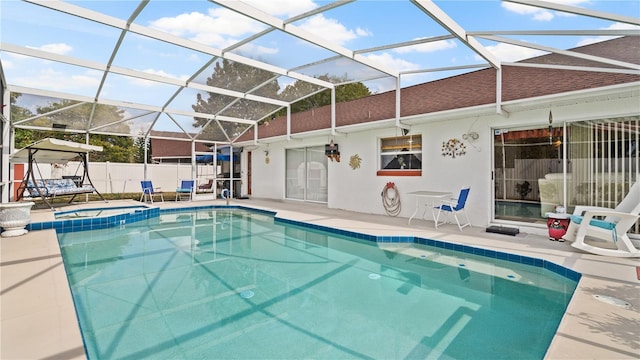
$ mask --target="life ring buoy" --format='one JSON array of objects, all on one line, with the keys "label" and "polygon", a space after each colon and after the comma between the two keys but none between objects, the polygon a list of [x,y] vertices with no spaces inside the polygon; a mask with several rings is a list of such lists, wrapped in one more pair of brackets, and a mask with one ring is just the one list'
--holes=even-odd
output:
[{"label": "life ring buoy", "polygon": [[388,182],[384,187],[381,195],[384,208],[387,214],[391,216],[396,216],[400,213],[401,209],[400,195],[397,188],[393,182]]},{"label": "life ring buoy", "polygon": [[229,189],[226,189],[226,188],[221,191],[221,197],[224,199],[228,199],[230,197],[230,193]]}]

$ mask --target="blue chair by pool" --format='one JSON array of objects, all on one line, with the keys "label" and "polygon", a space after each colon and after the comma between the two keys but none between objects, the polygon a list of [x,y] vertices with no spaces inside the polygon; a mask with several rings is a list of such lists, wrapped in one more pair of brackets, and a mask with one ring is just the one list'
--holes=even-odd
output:
[{"label": "blue chair by pool", "polygon": [[184,198],[187,198],[190,202],[192,199],[194,186],[196,181],[192,180],[183,180],[181,181],[181,185],[180,187],[176,189],[176,201],[180,201]]},{"label": "blue chair by pool", "polygon": [[153,181],[151,181],[145,180],[141,181],[142,193],[140,200],[142,202],[144,198],[145,203],[148,199],[152,204],[153,202],[153,197],[159,195],[161,199],[162,202],[164,202],[163,193],[158,189],[160,188],[154,188],[152,182]]},{"label": "blue chair by pool", "polygon": [[[434,207],[434,212],[437,211],[435,227],[437,228],[441,214],[445,215],[444,217],[446,221],[447,215],[452,215],[454,218],[461,232],[464,227],[471,225],[467,216],[465,209],[466,202],[470,191],[470,187],[466,186],[460,190],[458,197],[450,200],[443,200],[439,206]],[[465,222],[461,224],[460,220],[459,215],[463,215]]]}]

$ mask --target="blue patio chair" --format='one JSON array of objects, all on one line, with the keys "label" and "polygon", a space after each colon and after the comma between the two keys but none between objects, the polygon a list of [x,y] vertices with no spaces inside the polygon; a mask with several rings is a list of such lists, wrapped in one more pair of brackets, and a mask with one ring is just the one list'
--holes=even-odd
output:
[{"label": "blue patio chair", "polygon": [[[445,214],[444,218],[451,214],[454,218],[461,232],[464,227],[471,225],[465,211],[465,207],[468,196],[469,195],[470,187],[466,186],[460,190],[458,197],[450,200],[443,200],[439,206],[434,207],[434,212],[437,211],[435,227],[437,228],[441,214]],[[461,224],[460,220],[459,215],[463,215],[465,222]],[[442,222],[446,222],[446,220]]]},{"label": "blue patio chair", "polygon": [[192,180],[183,180],[182,179],[180,188],[176,188],[176,201],[181,201],[185,196],[190,202],[192,199],[194,186],[196,181]]},{"label": "blue patio chair", "polygon": [[152,182],[153,181],[151,181],[145,180],[141,181],[142,193],[140,200],[142,202],[144,198],[145,203],[148,199],[152,204],[153,202],[153,197],[159,195],[161,199],[162,202],[164,202],[164,199],[162,191],[159,191],[159,188],[154,188]]}]

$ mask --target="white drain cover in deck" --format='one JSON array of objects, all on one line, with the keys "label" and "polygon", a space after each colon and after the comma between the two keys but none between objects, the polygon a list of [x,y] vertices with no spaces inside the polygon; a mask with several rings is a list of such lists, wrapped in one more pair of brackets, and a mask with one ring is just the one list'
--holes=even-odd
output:
[{"label": "white drain cover in deck", "polygon": [[613,305],[624,308],[631,308],[631,304],[625,301],[615,298],[609,296],[601,295],[593,295],[594,297],[595,298],[605,303]]}]

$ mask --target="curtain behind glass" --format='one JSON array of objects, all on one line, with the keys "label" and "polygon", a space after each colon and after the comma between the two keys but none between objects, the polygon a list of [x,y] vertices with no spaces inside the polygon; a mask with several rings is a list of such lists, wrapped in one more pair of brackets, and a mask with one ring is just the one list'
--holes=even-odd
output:
[{"label": "curtain behind glass", "polygon": [[293,199],[304,200],[305,196],[304,191],[305,189],[306,179],[305,148],[299,149],[286,149],[286,183],[285,194],[287,199]]},{"label": "curtain behind glass", "polygon": [[328,160],[324,153],[324,146],[293,149],[286,149],[286,188],[285,190],[286,198],[291,199],[325,202],[328,202],[327,189],[327,164]]},{"label": "curtain behind glass", "polygon": [[327,202],[328,198],[327,193],[327,167],[328,159],[324,152],[324,146],[319,147],[310,147],[306,149],[307,159],[307,195],[306,199],[312,201]]}]

